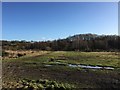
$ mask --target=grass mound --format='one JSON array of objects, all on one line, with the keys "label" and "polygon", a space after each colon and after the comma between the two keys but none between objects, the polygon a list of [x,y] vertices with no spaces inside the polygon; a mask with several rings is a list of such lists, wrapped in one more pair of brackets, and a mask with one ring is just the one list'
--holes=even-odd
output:
[{"label": "grass mound", "polygon": [[25,79],[21,80],[17,83],[13,85],[12,85],[8,88],[4,88],[4,86],[2,90],[8,90],[14,88],[16,90],[16,89],[19,90],[19,89],[22,90],[72,90],[76,87],[73,85],[72,85],[65,83],[59,83],[55,81],[47,80],[41,80],[43,79],[37,80],[36,80]]}]

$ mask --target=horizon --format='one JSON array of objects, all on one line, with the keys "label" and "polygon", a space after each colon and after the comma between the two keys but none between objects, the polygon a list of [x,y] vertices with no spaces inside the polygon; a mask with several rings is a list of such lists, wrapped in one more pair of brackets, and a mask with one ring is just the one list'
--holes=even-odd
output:
[{"label": "horizon", "polygon": [[3,13],[3,38],[1,39],[8,40],[17,40],[36,41],[44,41],[61,39],[78,34],[85,34],[90,33],[100,35],[118,35],[118,6],[117,2],[41,2],[37,3],[33,2],[18,2],[20,3],[14,2],[3,2],[2,7]]},{"label": "horizon", "polygon": [[17,39],[11,40],[6,40],[4,39],[0,40],[1,41],[20,41],[33,42],[42,42],[51,41],[58,40],[65,39],[69,37],[72,37],[76,35],[82,35],[89,34],[101,36],[120,36],[115,34],[114,35],[110,35],[100,34],[102,35],[98,34],[89,33],[85,33],[83,34],[77,34],[69,36],[62,38],[55,39],[51,40],[24,40],[26,39],[18,40]]}]

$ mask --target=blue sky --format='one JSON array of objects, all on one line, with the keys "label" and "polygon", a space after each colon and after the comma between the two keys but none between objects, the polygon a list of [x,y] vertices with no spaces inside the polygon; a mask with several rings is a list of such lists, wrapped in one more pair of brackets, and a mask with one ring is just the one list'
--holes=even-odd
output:
[{"label": "blue sky", "polygon": [[117,2],[102,2],[104,3],[96,2],[82,2],[76,3],[70,2],[72,3],[64,2],[48,2],[50,3],[42,2],[36,3],[31,2],[24,3],[26,2],[13,2],[5,3],[5,1],[2,5],[2,13],[3,19],[2,21],[3,27],[2,35],[3,39],[8,40],[32,40],[36,41],[47,40],[51,40],[61,38],[65,38],[69,36],[71,36],[75,34],[83,34],[87,33],[100,34],[105,34],[109,35],[113,34],[118,34],[118,6]]}]

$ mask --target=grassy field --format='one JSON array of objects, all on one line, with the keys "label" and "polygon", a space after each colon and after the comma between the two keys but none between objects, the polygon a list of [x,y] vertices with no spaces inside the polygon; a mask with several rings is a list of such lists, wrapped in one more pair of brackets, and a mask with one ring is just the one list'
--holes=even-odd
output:
[{"label": "grassy field", "polygon": [[[63,85],[68,84],[69,86],[73,85],[75,89],[76,88],[120,88],[120,60],[119,53],[115,52],[87,52],[61,51],[42,51],[40,52],[36,52],[32,54],[23,56],[23,57],[12,59],[14,58],[3,60],[3,87],[10,88],[8,87],[12,87],[14,88],[13,84],[17,83],[17,82],[26,78],[30,79],[31,80],[36,80],[40,79],[54,81],[60,84],[61,86],[61,82]],[[71,67],[69,66],[70,64],[75,65],[87,65],[105,67],[110,67],[115,69],[103,69],[105,68],[99,69],[93,69],[77,67]]]}]

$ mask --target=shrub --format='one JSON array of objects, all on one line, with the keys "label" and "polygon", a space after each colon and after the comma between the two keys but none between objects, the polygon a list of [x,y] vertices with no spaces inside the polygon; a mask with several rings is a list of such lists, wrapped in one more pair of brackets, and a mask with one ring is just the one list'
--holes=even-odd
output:
[{"label": "shrub", "polygon": [[2,57],[8,56],[10,54],[8,52],[2,51]]},{"label": "shrub", "polygon": [[20,57],[25,55],[23,54],[18,53],[17,56]]}]

